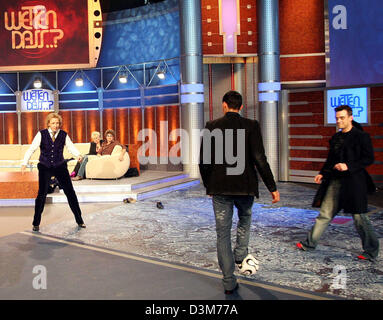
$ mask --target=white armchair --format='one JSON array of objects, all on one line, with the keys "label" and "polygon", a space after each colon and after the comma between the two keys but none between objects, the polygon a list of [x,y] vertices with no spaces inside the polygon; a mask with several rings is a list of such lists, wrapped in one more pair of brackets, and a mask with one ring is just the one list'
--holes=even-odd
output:
[{"label": "white armchair", "polygon": [[88,156],[88,162],[86,166],[86,178],[103,179],[117,179],[121,177],[126,173],[129,168],[130,164],[130,158],[128,152],[125,153],[123,161],[120,161],[119,158],[122,151],[122,146],[115,146],[111,155],[105,155],[101,156],[93,155]]}]

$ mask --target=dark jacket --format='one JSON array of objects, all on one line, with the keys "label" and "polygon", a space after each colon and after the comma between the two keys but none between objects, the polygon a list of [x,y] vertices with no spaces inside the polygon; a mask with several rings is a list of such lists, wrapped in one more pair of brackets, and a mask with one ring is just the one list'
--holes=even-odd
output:
[{"label": "dark jacket", "polygon": [[[341,185],[339,196],[339,204],[338,211],[343,209],[345,213],[363,213],[367,212],[367,196],[369,189],[369,176],[365,168],[374,162],[374,155],[372,143],[369,134],[353,127],[345,139],[341,152],[342,162],[347,164],[348,170],[343,172],[340,177]],[[337,174],[333,168],[336,163],[334,149],[334,140],[336,140],[336,136],[343,133],[337,132],[330,140],[330,150],[326,161],[320,172],[323,176],[323,181],[319,189],[315,198],[323,197],[329,183],[334,177]],[[313,205],[320,204],[320,200],[315,203],[315,199]]]},{"label": "dark jacket", "polygon": [[[217,132],[221,132],[223,138],[221,142],[215,139],[211,139],[212,141],[210,150],[205,150],[204,143],[208,137],[205,133],[204,135],[201,144],[199,169],[203,183],[207,190],[207,194],[212,195],[251,195],[259,197],[258,185],[257,168],[266,186],[270,192],[276,191],[276,185],[269,165],[266,158],[259,124],[256,120],[252,120],[241,117],[237,112],[227,112],[223,117],[207,123],[205,128],[207,133],[214,133],[213,130],[218,129]],[[244,139],[239,141],[239,146],[245,152],[237,154],[237,135],[241,136],[241,132],[244,133]],[[232,170],[237,166],[239,169],[238,163],[244,164],[243,169],[238,171],[239,174],[228,174],[228,170]],[[232,129],[233,139],[225,139],[225,132],[231,132],[224,129]],[[206,158],[206,152],[211,152],[211,161],[204,161],[204,154]],[[236,162],[230,160],[229,155],[234,158],[238,157]],[[233,140],[233,148],[230,150],[230,140]],[[236,130],[245,129],[240,132]]]}]

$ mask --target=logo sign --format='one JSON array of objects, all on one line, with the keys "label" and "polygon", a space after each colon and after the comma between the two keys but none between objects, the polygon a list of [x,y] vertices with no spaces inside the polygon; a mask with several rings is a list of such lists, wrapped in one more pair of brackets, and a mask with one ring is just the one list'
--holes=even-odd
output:
[{"label": "logo sign", "polygon": [[81,67],[96,67],[101,44],[102,18],[99,2],[90,0],[0,0],[0,41],[1,45],[0,56],[0,71],[12,71],[66,69]]},{"label": "logo sign", "polygon": [[33,89],[27,90],[22,92],[21,101],[21,112],[36,111],[54,111],[54,98],[53,91],[49,90],[41,89]]},{"label": "logo sign", "polygon": [[353,111],[353,119],[357,122],[364,124],[369,123],[368,110],[368,88],[351,88],[349,89],[345,89],[327,90],[327,94],[326,105],[325,110],[326,124],[336,124],[335,115],[335,108],[341,105],[347,105],[351,107]]}]

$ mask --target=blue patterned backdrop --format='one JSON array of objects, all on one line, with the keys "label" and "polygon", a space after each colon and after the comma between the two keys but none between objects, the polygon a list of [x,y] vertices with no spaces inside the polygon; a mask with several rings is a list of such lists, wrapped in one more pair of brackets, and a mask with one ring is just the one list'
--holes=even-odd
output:
[{"label": "blue patterned backdrop", "polygon": [[100,58],[97,66],[101,67],[132,64],[172,58],[180,56],[179,12],[177,0],[168,0],[160,3],[147,5],[142,7],[110,13],[107,17],[104,23],[104,30]]}]

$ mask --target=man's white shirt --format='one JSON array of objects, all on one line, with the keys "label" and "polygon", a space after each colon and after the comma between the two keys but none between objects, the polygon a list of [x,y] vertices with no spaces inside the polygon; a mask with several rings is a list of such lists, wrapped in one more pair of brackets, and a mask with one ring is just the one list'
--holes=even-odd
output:
[{"label": "man's white shirt", "polygon": [[[41,137],[41,132],[39,131],[34,138],[31,145],[26,152],[23,160],[21,164],[21,166],[26,166],[34,152],[40,147],[41,141],[42,135]],[[82,155],[81,154],[74,145],[70,138],[68,134],[66,136],[65,145],[70,153],[77,158]],[[49,134],[50,132],[51,137],[53,137],[53,132],[50,127],[49,129],[48,127]],[[54,136],[55,138],[56,139],[60,131],[60,129],[59,129]]]}]

